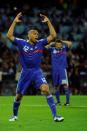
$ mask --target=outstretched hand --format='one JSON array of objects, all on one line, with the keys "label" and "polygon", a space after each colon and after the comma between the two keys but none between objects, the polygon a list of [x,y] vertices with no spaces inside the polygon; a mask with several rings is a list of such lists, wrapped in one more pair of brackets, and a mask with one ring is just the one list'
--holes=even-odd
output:
[{"label": "outstretched hand", "polygon": [[41,19],[43,23],[45,23],[49,21],[49,18],[46,16],[42,14],[40,14]]},{"label": "outstretched hand", "polygon": [[18,13],[14,20],[16,23],[19,23],[23,21],[20,19],[22,16],[22,12]]}]

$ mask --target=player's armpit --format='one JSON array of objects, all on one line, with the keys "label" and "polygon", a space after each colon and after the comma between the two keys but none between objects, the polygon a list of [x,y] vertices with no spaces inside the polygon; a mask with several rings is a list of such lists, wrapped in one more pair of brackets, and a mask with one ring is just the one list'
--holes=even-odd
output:
[{"label": "player's armpit", "polygon": [[15,38],[14,36],[8,37],[7,35],[7,38],[13,42]]}]

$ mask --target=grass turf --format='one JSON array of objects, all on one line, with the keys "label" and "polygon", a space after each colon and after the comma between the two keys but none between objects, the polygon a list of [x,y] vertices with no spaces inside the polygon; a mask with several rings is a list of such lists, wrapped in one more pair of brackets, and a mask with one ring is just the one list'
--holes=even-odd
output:
[{"label": "grass turf", "polygon": [[[0,100],[0,131],[87,131],[87,96],[71,96],[71,105],[68,107],[61,106],[57,106],[57,112],[63,116],[64,116],[65,120],[64,121],[60,123],[56,123],[53,121],[51,113],[49,108],[47,105],[45,98],[42,96],[26,96],[23,98],[19,112],[19,118],[17,121],[13,122],[9,122],[8,119],[12,112],[12,103],[14,98],[10,96],[2,97],[1,95]],[[63,96],[61,96],[61,103],[63,104],[65,100],[65,97]]]}]

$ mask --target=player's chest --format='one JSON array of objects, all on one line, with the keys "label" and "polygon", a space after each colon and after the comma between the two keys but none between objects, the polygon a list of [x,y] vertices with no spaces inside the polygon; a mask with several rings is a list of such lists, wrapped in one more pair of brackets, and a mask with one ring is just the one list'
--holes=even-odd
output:
[{"label": "player's chest", "polygon": [[38,45],[34,46],[30,46],[27,45],[23,46],[21,50],[23,54],[27,55],[31,55],[36,54],[41,51],[41,49]]},{"label": "player's chest", "polygon": [[60,49],[54,49],[52,53],[55,54],[61,54],[65,52],[66,51],[62,48]]},{"label": "player's chest", "polygon": [[28,53],[29,52],[33,52],[36,48],[37,50],[37,46],[32,47],[34,46],[28,46],[26,45],[22,47],[22,51]]}]

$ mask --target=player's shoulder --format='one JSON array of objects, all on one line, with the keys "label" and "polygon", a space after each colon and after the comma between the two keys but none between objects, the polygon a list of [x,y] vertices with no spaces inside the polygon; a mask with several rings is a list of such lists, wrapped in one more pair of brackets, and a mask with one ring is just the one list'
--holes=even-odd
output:
[{"label": "player's shoulder", "polygon": [[26,44],[27,42],[27,40],[15,37],[13,43],[18,46],[22,46]]},{"label": "player's shoulder", "polygon": [[27,40],[20,38],[15,37],[15,40],[26,42],[27,42]]},{"label": "player's shoulder", "polygon": [[40,46],[44,46],[47,45],[48,41],[47,42],[47,38],[42,39],[38,40],[38,43],[42,45]]},{"label": "player's shoulder", "polygon": [[64,43],[62,48],[65,49],[67,48],[67,45],[65,44]]},{"label": "player's shoulder", "polygon": [[42,42],[46,39],[40,39],[36,42]]},{"label": "player's shoulder", "polygon": [[24,39],[18,38],[17,37],[14,39],[14,43],[17,43],[19,46],[19,44],[24,45],[27,43],[28,43],[28,41]]}]

